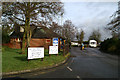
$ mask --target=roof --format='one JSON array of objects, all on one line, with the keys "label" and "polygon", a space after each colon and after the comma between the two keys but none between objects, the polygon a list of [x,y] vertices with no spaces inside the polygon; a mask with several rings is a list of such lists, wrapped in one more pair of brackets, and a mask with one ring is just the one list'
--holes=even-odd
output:
[{"label": "roof", "polygon": [[[31,28],[32,34],[31,38],[51,38],[55,37],[62,38],[61,36],[54,32],[50,29],[44,26],[34,26],[36,25],[33,26],[32,24]],[[17,31],[19,30],[15,31],[9,36],[12,38],[22,38],[23,36],[23,32],[18,31],[20,32]]]},{"label": "roof", "polygon": [[20,32],[18,33],[14,31],[10,36],[10,38],[22,38],[23,37],[23,33]]},{"label": "roof", "polygon": [[58,38],[62,37],[60,36],[54,32],[47,28],[43,26],[41,27],[36,27],[33,31],[32,38],[47,38],[60,37]]}]

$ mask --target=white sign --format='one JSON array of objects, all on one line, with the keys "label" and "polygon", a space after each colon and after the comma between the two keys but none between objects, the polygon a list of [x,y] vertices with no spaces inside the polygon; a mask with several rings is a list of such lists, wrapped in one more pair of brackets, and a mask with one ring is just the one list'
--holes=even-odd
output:
[{"label": "white sign", "polygon": [[58,46],[49,46],[49,54],[58,54]]},{"label": "white sign", "polygon": [[44,58],[44,47],[38,47],[36,48],[28,48],[28,59],[33,59],[40,58]]},{"label": "white sign", "polygon": [[53,46],[58,46],[58,38],[53,38]]}]

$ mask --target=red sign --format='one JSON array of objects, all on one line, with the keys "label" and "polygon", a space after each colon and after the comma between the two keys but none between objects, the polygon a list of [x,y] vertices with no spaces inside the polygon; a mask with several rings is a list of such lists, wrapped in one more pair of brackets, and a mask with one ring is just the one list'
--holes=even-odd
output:
[{"label": "red sign", "polygon": [[46,39],[46,43],[50,43],[51,39]]}]

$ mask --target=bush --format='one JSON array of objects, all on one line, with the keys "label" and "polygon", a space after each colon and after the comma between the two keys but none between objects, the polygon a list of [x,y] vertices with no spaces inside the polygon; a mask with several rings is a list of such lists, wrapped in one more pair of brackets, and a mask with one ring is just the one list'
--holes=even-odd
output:
[{"label": "bush", "polygon": [[120,53],[120,40],[117,38],[112,38],[105,40],[102,42],[101,42],[100,46],[101,44],[100,49],[100,50],[106,52],[110,53],[114,54],[112,53],[119,55]]},{"label": "bush", "polygon": [[7,46],[2,46],[2,52],[3,52],[9,49],[9,47]]},{"label": "bush", "polygon": [[3,32],[2,35],[2,43],[9,43],[10,39],[9,35],[7,33]]},{"label": "bush", "polygon": [[113,52],[117,49],[115,45],[113,45],[107,48],[109,49],[106,51],[110,52]]}]

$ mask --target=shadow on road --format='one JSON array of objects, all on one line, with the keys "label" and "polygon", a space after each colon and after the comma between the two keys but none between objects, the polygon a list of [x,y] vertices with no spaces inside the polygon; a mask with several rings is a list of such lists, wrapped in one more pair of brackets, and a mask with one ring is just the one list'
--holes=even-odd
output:
[{"label": "shadow on road", "polygon": [[20,78],[17,77],[13,78],[5,78],[1,80],[120,80],[117,78],[81,78],[83,79],[79,78]]}]

